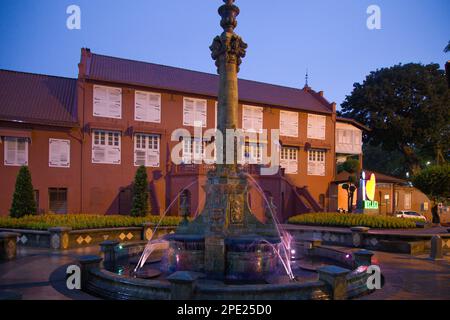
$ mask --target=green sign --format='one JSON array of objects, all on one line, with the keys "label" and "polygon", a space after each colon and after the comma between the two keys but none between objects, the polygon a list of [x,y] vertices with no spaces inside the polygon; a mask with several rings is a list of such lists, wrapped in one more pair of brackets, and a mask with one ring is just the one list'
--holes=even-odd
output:
[{"label": "green sign", "polygon": [[364,202],[364,209],[377,209],[379,208],[378,201],[374,201],[366,200]]}]

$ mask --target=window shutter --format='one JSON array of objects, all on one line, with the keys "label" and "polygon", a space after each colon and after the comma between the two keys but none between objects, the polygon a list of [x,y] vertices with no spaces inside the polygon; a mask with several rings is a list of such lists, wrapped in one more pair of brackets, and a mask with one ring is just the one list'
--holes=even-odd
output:
[{"label": "window shutter", "polygon": [[49,166],[52,167],[66,167],[64,168],[70,167],[70,140],[54,139],[49,139]]},{"label": "window shutter", "polygon": [[190,99],[185,98],[184,101],[183,120],[183,125],[188,126],[192,126],[194,125],[195,113],[195,108],[194,101]]},{"label": "window shutter", "polygon": [[196,100],[195,103],[195,121],[198,121],[202,123],[202,127],[206,127],[207,117],[206,105],[206,101],[204,100]]},{"label": "window shutter", "polygon": [[95,162],[104,163],[106,160],[106,148],[107,147],[98,145],[93,147],[93,161]]},{"label": "window shutter", "polygon": [[17,141],[16,139],[12,139],[6,138],[5,141],[5,164],[16,164],[16,153]]},{"label": "window shutter", "polygon": [[324,140],[325,138],[326,121],[326,117],[320,115],[308,114],[307,139],[308,138],[313,139]]},{"label": "window shutter", "polygon": [[147,119],[147,94],[143,92],[136,91],[135,94],[135,119],[137,120],[146,121]]},{"label": "window shutter", "polygon": [[106,117],[111,118],[121,118],[122,96],[122,89],[103,86],[94,85],[93,90],[93,112],[94,116]]},{"label": "window shutter", "polygon": [[146,156],[145,151],[141,150],[135,150],[135,165],[137,166],[146,165]]}]

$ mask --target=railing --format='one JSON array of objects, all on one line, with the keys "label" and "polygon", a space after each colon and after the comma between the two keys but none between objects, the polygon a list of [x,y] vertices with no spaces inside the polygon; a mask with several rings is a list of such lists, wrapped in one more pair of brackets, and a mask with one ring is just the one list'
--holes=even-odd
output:
[{"label": "railing", "polygon": [[[216,165],[214,164],[181,164],[179,165],[175,165],[171,166],[170,172],[171,174],[190,175],[206,175],[210,171],[215,169]],[[247,164],[239,166],[242,171],[252,175],[261,175],[261,168],[265,166],[258,164]],[[284,176],[284,169],[280,167],[276,176]]]}]

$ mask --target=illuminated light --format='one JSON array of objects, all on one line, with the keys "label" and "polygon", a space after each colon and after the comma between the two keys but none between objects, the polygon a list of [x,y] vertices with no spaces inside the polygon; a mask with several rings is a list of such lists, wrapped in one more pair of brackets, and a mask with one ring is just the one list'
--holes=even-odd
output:
[{"label": "illuminated light", "polygon": [[372,201],[374,201],[375,197],[376,179],[374,174],[372,173],[370,176],[370,177],[369,181],[367,181],[365,189],[366,189],[366,194],[368,199]]},{"label": "illuminated light", "polygon": [[122,244],[121,246],[120,244],[118,247],[119,250],[122,250],[123,248]]},{"label": "illuminated light", "polygon": [[361,273],[366,272],[366,270],[369,268],[366,266],[359,266],[356,270],[357,273]]},{"label": "illuminated light", "polygon": [[361,175],[362,179],[361,178],[360,187],[362,184],[362,195],[363,201],[366,200],[366,196],[365,181],[366,176],[364,170]]},{"label": "illuminated light", "polygon": [[346,254],[345,257],[347,259],[351,258],[351,255],[350,254]]}]

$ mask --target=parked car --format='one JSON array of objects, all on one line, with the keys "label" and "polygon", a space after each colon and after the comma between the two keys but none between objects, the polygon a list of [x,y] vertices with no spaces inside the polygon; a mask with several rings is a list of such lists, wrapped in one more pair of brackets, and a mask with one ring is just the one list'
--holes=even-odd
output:
[{"label": "parked car", "polygon": [[397,211],[396,217],[400,218],[404,218],[419,219],[424,221],[425,222],[427,221],[426,217],[419,213],[412,211],[399,211],[398,213]]}]

